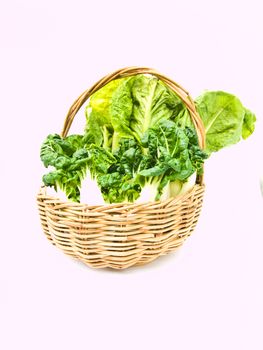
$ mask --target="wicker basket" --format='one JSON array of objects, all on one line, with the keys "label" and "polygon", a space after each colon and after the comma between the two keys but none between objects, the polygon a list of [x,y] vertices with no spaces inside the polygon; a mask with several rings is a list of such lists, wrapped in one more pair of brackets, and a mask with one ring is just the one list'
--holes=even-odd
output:
[{"label": "wicker basket", "polygon": [[[101,268],[109,267],[116,269],[123,269],[135,265],[142,265],[154,260],[158,257],[173,251],[182,245],[185,240],[193,231],[197,223],[202,205],[204,191],[203,176],[198,176],[192,189],[180,196],[163,201],[140,204],[114,204],[95,206],[67,201],[47,195],[45,187],[41,187],[37,200],[42,227],[48,239],[65,253],[83,262],[92,267]],[[152,69],[137,67],[129,67],[117,71],[103,78],[85,92],[73,103],[66,117],[62,133],[62,138],[67,135],[76,113],[92,94],[112,80],[137,74],[152,74],[161,80],[179,96],[188,108],[198,135],[200,147],[204,147],[205,140],[203,124],[195,108],[194,102],[186,91],[176,83]]]}]

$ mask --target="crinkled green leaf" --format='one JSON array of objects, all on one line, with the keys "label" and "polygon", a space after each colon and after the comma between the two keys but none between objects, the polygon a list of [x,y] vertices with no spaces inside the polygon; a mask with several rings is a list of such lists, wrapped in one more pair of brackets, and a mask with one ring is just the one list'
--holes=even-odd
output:
[{"label": "crinkled green leaf", "polygon": [[98,175],[107,173],[107,171],[111,164],[115,162],[114,156],[106,150],[93,144],[88,147],[83,144],[82,136],[78,135],[72,135],[63,139],[58,135],[49,135],[45,142],[43,144],[41,150],[41,158],[46,166],[52,166],[56,169],[43,176],[44,185],[53,187],[57,190],[59,188],[65,192],[69,199],[75,201],[79,201],[80,189],[81,183],[89,170],[92,177],[96,178]]},{"label": "crinkled green leaf", "polygon": [[82,135],[71,135],[66,138],[62,138],[57,134],[53,135],[48,135],[48,136],[41,146],[40,157],[46,167],[51,166],[58,168],[65,168],[70,165],[71,160],[71,156],[73,155],[77,148],[82,146]]},{"label": "crinkled green leaf", "polygon": [[148,130],[147,135],[144,136],[143,141],[143,147],[147,149],[148,155],[148,161],[140,164],[140,170],[138,174],[141,176],[147,177],[152,184],[153,180],[157,185],[156,199],[160,198],[163,190],[169,181],[173,181],[177,180],[183,182],[195,172],[200,173],[203,165],[204,160],[208,157],[199,147],[196,133],[194,129],[189,127],[181,128],[175,122],[163,120],[156,126]]},{"label": "crinkled green leaf", "polygon": [[231,94],[221,91],[207,91],[196,100],[197,109],[204,123],[206,136],[206,151],[209,153],[217,151],[225,147],[236,143],[240,141],[241,137],[246,138],[253,132],[254,128],[255,116],[245,108],[237,97]]}]

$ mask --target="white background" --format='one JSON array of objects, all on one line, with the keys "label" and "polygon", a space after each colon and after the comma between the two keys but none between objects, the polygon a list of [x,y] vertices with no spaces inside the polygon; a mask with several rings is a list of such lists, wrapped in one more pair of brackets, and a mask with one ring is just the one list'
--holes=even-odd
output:
[{"label": "white background", "polygon": [[[233,1],[229,0],[213,1],[141,1],[61,1],[5,1],[1,0],[0,16],[1,157],[1,256],[0,317],[1,327],[0,348],[4,350],[37,349],[172,349],[189,350],[244,349],[263,350],[263,284],[262,279],[263,211],[259,183],[260,176],[263,172],[262,147],[262,64],[263,60],[262,37],[263,29],[261,0]],[[152,67],[169,76],[188,89],[195,98],[205,89],[219,89],[235,93],[246,106],[254,111],[258,117],[257,130],[251,138],[215,155],[206,163],[205,176],[207,189],[202,214],[196,231],[179,252],[160,259],[150,265],[121,272],[91,269],[68,258],[48,242],[41,231],[35,200],[44,170],[39,159],[39,146],[48,133],[60,133],[66,112],[76,97],[102,76],[116,69],[131,65],[140,65]],[[72,132],[84,123],[84,114],[78,113]]]}]

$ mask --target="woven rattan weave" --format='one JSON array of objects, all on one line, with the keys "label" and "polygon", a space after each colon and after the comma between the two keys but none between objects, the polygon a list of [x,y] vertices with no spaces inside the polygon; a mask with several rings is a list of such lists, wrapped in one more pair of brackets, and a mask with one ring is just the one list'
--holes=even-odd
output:
[{"label": "woven rattan weave", "polygon": [[[100,268],[108,267],[116,269],[123,269],[135,265],[142,265],[151,261],[178,248],[193,231],[197,223],[202,205],[204,191],[203,176],[198,176],[194,187],[183,195],[164,201],[152,202],[141,204],[113,204],[97,206],[91,206],[87,204],[65,201],[48,195],[45,187],[41,187],[37,200],[42,227],[48,239],[65,253],[93,267]],[[75,115],[81,107],[93,93],[112,80],[137,74],[153,74],[178,94],[187,107],[191,116],[198,135],[200,147],[204,148],[205,140],[203,124],[195,108],[194,102],[186,91],[176,83],[152,69],[137,67],[129,67],[117,71],[103,78],[85,92],[73,103],[66,117],[62,133],[62,138],[67,135]]]}]

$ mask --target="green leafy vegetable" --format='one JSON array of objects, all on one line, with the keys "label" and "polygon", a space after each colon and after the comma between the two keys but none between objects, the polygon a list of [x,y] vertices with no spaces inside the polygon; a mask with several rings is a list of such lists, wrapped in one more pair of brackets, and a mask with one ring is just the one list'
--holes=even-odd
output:
[{"label": "green leafy vegetable", "polygon": [[[126,118],[130,116],[126,114],[131,113],[132,105],[129,105],[125,99],[125,93],[131,78],[125,79],[118,79],[111,82],[91,96],[90,101],[86,108],[86,115],[87,121],[85,135],[85,142],[89,143],[93,143],[108,149],[112,148],[113,150],[117,148],[120,137],[124,135],[126,136],[130,134],[129,130],[127,131],[126,125],[127,123]],[[121,106],[116,118],[116,112],[115,114],[111,111],[119,105],[116,101],[119,97],[120,91],[122,95]]]},{"label": "green leafy vegetable", "polygon": [[59,188],[65,192],[68,198],[74,201],[79,201],[80,197],[80,189],[82,180],[86,177],[88,172],[91,178],[94,179],[99,175],[106,173],[108,168],[115,160],[112,154],[106,150],[93,144],[86,148],[83,144],[83,137],[79,135],[72,135],[62,139],[59,135],[55,134],[56,135],[49,135],[41,147],[41,159],[46,167],[52,166],[57,169],[43,176],[43,181],[46,186],[54,187],[56,191]]},{"label": "green leafy vegetable", "polygon": [[89,103],[86,108],[87,123],[85,140],[90,142],[110,148],[114,151],[117,149],[121,138],[135,138],[138,142],[148,129],[155,126],[162,120],[175,119],[179,113],[184,112],[183,117],[187,115],[186,109],[179,97],[156,78],[152,76],[138,75],[133,77],[118,79],[108,84],[97,92],[92,96]]},{"label": "green leafy vegetable", "polygon": [[254,132],[256,118],[254,114],[242,105],[239,99],[233,95],[220,91],[206,92],[195,101],[197,109],[204,123],[206,135],[206,151],[200,149],[196,132],[187,109],[179,97],[157,78],[149,75],[137,75],[132,77],[114,80],[92,95],[86,107],[86,127],[83,135],[73,135],[63,138],[56,134],[48,136],[41,147],[41,159],[46,167],[53,167],[51,171],[43,177],[44,185],[63,190],[69,199],[75,201],[90,201],[86,195],[92,188],[92,194],[96,196],[97,204],[140,201],[161,200],[183,193],[188,190],[192,183],[193,176],[202,174],[204,161],[211,153],[238,142],[241,138],[246,139]]},{"label": "green leafy vegetable", "polygon": [[194,172],[202,173],[202,164],[207,155],[198,147],[198,141],[195,130],[189,127],[183,129],[177,126],[175,122],[163,120],[155,128],[151,128],[144,135],[140,143],[135,140],[122,140],[119,149],[114,154],[116,161],[108,170],[107,174],[98,178],[98,182],[104,196],[105,202],[111,202],[133,201],[138,198],[143,188],[152,188],[152,193],[151,198],[158,200],[162,196],[164,188],[171,182],[177,181],[182,186]]},{"label": "green leafy vegetable", "polygon": [[145,184],[155,184],[157,187],[156,195],[155,199],[160,199],[164,189],[167,184],[177,181],[182,186],[192,174],[196,172],[201,175],[202,171],[202,165],[207,155],[199,148],[198,141],[195,130],[189,127],[181,128],[174,122],[167,120],[162,120],[155,128],[151,128],[144,136],[143,145],[149,152],[146,156],[146,160],[140,168],[139,175],[144,176],[146,180]]},{"label": "green leafy vegetable", "polygon": [[209,92],[209,91],[200,96],[196,101],[197,109],[204,123],[206,135],[206,151],[209,153],[217,151],[225,147],[239,142],[242,137],[246,138],[253,132],[254,128],[255,117],[254,114],[244,107],[238,98],[231,94],[221,91],[217,91]]},{"label": "green leafy vegetable", "polygon": [[182,106],[182,102],[176,94],[169,89],[160,81],[154,77],[146,77],[142,75],[138,75],[134,81],[131,90],[131,97],[133,104],[133,111],[130,123],[130,127],[134,132],[135,136],[140,139],[148,129],[157,125],[160,121],[169,119],[173,120],[176,116],[175,112],[178,112],[178,107]]}]

